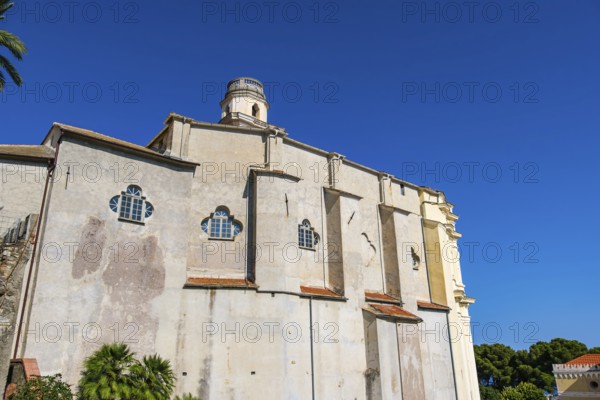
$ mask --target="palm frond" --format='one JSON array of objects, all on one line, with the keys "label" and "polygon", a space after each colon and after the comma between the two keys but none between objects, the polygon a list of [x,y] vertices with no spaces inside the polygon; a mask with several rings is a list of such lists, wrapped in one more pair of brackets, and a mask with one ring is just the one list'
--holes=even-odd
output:
[{"label": "palm frond", "polygon": [[11,78],[17,86],[21,86],[23,84],[23,80],[22,78],[16,69],[9,60],[5,57],[1,55],[0,56],[0,69],[3,69],[7,71]]},{"label": "palm frond", "polygon": [[122,344],[103,345],[97,352],[96,352],[86,359],[84,363],[85,370],[80,381],[80,391],[85,399],[96,400],[121,399],[126,399],[131,398],[131,389],[132,383],[131,378],[127,372],[134,362],[133,354],[126,345]]},{"label": "palm frond", "polygon": [[4,15],[7,10],[11,8],[14,4],[15,3],[9,3],[10,0],[0,0],[0,20],[6,19]]},{"label": "palm frond", "polygon": [[27,48],[23,42],[15,35],[11,33],[6,31],[0,30],[0,47],[6,47],[18,60],[22,59],[24,54],[27,53]]},{"label": "palm frond", "polygon": [[0,92],[2,92],[4,90],[6,81],[3,73],[0,70]]}]

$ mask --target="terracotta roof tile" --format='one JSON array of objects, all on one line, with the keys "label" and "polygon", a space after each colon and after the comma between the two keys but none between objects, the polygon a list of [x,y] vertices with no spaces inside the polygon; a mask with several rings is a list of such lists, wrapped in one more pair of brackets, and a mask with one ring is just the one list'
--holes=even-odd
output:
[{"label": "terracotta roof tile", "polygon": [[422,301],[417,301],[417,304],[419,308],[437,310],[449,311],[450,309],[449,307],[439,304]]},{"label": "terracotta roof tile", "polygon": [[417,323],[422,321],[422,319],[416,315],[415,315],[396,305],[389,305],[372,303],[368,303],[371,308],[375,310],[375,314],[380,317],[409,322]]},{"label": "terracotta roof tile", "polygon": [[54,150],[48,146],[38,145],[0,145],[0,155],[4,155],[18,158],[37,159],[48,160],[54,158]]},{"label": "terracotta roof tile", "polygon": [[367,291],[365,291],[365,297],[367,301],[384,302],[389,303],[400,304],[400,301],[397,299],[388,295],[377,292]]},{"label": "terracotta roof tile", "polygon": [[302,294],[317,297],[337,299],[343,299],[345,297],[329,289],[320,287],[301,286],[300,289]]},{"label": "terracotta roof tile", "polygon": [[600,354],[587,354],[579,357],[566,363],[568,365],[600,365]]},{"label": "terracotta roof tile", "polygon": [[256,284],[242,279],[216,278],[188,278],[185,286],[190,287],[203,287],[208,288],[212,287],[217,288],[257,288]]}]

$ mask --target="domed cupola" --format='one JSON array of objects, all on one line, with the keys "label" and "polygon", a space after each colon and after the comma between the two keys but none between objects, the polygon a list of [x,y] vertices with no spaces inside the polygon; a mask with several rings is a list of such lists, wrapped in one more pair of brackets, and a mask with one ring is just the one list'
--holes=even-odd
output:
[{"label": "domed cupola", "polygon": [[259,81],[255,79],[247,77],[242,77],[231,80],[228,84],[225,97],[220,104],[222,111],[220,123],[239,126],[246,126],[267,127],[267,113],[270,107],[265,97],[263,84]]}]

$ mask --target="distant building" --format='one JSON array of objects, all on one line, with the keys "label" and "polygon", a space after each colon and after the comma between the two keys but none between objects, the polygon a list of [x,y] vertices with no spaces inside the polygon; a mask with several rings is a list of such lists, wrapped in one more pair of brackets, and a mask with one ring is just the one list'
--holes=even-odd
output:
[{"label": "distant building", "polygon": [[558,390],[558,399],[563,400],[575,400],[587,398],[591,398],[600,399],[600,354],[588,354],[577,358],[564,364],[553,364],[553,373],[555,377]]},{"label": "distant building", "polygon": [[[139,356],[157,353],[171,361],[177,377],[177,393],[191,392],[205,400],[242,399],[328,399],[479,400],[479,396],[468,308],[475,301],[465,294],[457,250],[456,214],[442,192],[414,184],[292,139],[284,129],[266,122],[269,106],[261,83],[248,77],[231,80],[221,106],[220,123],[209,123],[170,113],[163,129],[144,147],[69,125],[54,123],[40,146],[1,146],[0,234],[5,236],[4,278],[9,281],[10,305],[0,311],[7,332],[0,351],[5,372],[11,359],[36,359],[43,375],[61,374],[71,385],[78,382],[84,359],[106,342],[126,342]],[[376,135],[378,127],[373,123],[365,133],[363,146],[386,146]]]}]

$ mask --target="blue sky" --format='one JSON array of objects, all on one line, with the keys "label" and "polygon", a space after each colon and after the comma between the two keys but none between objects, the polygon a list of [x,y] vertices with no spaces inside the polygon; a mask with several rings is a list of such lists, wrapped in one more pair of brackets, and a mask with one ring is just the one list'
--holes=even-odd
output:
[{"label": "blue sky", "polygon": [[25,40],[30,52],[18,67],[26,81],[26,91],[10,85],[0,99],[3,124],[0,142],[38,144],[54,121],[81,126],[144,145],[159,130],[169,111],[216,123],[223,85],[233,77],[250,75],[266,83],[271,104],[270,122],[286,127],[292,137],[419,184],[444,190],[461,218],[456,228],[463,233],[463,276],[469,294],[478,300],[471,310],[475,343],[504,343],[517,348],[527,348],[533,341],[562,337],[580,340],[590,346],[600,346],[599,324],[594,305],[599,281],[597,248],[599,217],[593,203],[600,193],[596,183],[598,140],[600,3],[595,1],[502,1],[498,2],[396,1],[280,1],[236,2],[176,0],[171,2],[107,1],[20,1],[0,28],[10,30]]}]

